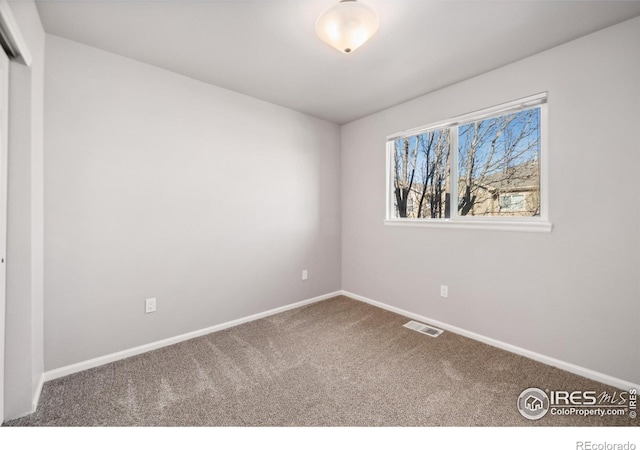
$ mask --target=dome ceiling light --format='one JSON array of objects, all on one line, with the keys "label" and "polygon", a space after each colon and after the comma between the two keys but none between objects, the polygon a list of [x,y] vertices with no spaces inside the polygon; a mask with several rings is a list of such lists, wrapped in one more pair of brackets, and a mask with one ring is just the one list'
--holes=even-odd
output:
[{"label": "dome ceiling light", "polygon": [[374,35],[378,28],[379,22],[377,15],[370,7],[355,0],[343,0],[325,11],[318,19],[316,23],[316,32],[323,41],[340,51],[344,53],[352,53]]}]

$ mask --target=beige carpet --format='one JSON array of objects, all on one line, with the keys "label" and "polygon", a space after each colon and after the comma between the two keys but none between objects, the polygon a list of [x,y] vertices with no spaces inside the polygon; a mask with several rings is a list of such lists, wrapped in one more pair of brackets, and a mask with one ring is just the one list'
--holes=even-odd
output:
[{"label": "beige carpet", "polygon": [[624,417],[606,417],[546,416],[536,422],[521,417],[516,407],[517,397],[527,387],[574,390],[618,391],[612,388],[448,332],[433,338],[402,327],[406,318],[348,298],[338,297],[45,383],[39,408],[33,415],[4,424],[12,426],[600,426],[638,425],[639,421]]}]

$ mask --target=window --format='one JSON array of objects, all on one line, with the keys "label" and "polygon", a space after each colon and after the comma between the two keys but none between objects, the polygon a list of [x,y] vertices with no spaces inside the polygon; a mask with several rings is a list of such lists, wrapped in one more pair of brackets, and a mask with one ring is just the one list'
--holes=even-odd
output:
[{"label": "window", "polygon": [[551,231],[546,203],[545,142],[546,93],[531,97],[392,136],[387,141],[387,215],[385,223],[392,225],[416,225],[540,231]]},{"label": "window", "polygon": [[526,211],[526,198],[524,194],[500,194],[500,202],[499,204],[500,212],[519,212]]}]

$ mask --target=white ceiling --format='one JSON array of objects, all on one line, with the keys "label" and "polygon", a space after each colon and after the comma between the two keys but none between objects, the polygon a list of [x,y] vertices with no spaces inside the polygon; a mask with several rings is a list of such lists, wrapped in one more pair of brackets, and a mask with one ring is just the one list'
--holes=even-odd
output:
[{"label": "white ceiling", "polygon": [[360,0],[376,10],[380,18],[380,28],[372,40],[352,54],[346,55],[334,50],[316,37],[314,29],[317,16],[338,0],[158,0],[64,1],[38,0],[38,9],[46,32],[154,65],[203,81],[341,124],[515,61],[603,28],[640,15],[640,1],[488,1]]}]

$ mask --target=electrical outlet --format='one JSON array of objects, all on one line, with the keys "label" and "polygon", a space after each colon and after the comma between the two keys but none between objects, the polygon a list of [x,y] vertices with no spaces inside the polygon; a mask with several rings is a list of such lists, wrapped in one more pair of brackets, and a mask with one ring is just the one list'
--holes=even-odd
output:
[{"label": "electrical outlet", "polygon": [[441,297],[446,298],[448,298],[448,286],[444,285],[441,285],[440,288],[440,293]]},{"label": "electrical outlet", "polygon": [[156,311],[156,298],[150,298],[145,300],[145,313],[151,313]]},{"label": "electrical outlet", "polygon": [[302,280],[307,280],[308,278],[308,272],[307,270],[303,270],[302,273]]}]

